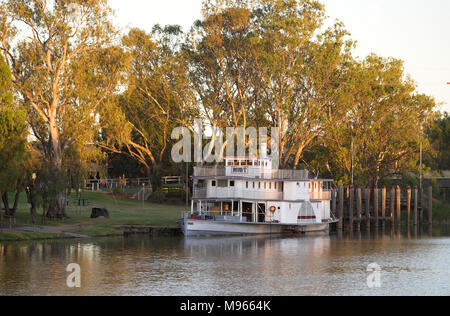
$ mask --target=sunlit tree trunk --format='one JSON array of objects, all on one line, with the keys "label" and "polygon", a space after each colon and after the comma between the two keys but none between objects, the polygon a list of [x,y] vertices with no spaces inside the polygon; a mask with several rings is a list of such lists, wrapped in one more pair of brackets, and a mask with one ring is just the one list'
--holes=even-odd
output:
[{"label": "sunlit tree trunk", "polygon": [[[63,156],[61,144],[59,128],[58,128],[56,120],[56,111],[58,99],[57,95],[54,99],[51,114],[49,118],[49,127],[51,139],[52,152],[53,156],[51,161],[54,168],[54,172],[59,176],[63,174]],[[47,218],[54,218],[63,219],[67,218],[66,211],[65,195],[64,192],[65,192],[64,188],[60,188],[60,191],[57,198],[54,202],[50,204],[47,214]],[[54,88],[54,94],[58,93],[58,89]]]},{"label": "sunlit tree trunk", "polygon": [[38,219],[37,218],[37,212],[36,205],[34,197],[34,188],[32,185],[25,190],[27,197],[27,201],[30,206],[30,214],[32,219],[32,223],[35,224],[37,224]]}]

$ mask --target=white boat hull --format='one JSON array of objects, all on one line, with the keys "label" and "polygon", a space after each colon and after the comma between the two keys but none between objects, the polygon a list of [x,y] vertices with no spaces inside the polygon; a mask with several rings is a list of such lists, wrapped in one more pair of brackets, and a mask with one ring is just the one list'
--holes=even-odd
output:
[{"label": "white boat hull", "polygon": [[273,234],[296,233],[303,233],[327,231],[329,228],[329,223],[324,223],[292,224],[258,223],[230,222],[223,221],[201,220],[185,219],[180,222],[183,232],[185,236],[225,235],[256,235]]}]

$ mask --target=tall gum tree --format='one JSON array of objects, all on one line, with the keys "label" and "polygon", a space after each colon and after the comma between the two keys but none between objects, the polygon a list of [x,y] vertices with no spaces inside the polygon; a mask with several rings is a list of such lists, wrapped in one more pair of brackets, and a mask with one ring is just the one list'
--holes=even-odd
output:
[{"label": "tall gum tree", "polygon": [[202,115],[210,126],[214,128],[219,128],[224,131],[228,127],[247,127],[249,109],[253,107],[258,96],[257,92],[251,84],[251,69],[250,64],[252,60],[249,37],[251,30],[251,9],[249,1],[205,1],[203,8],[203,19],[196,22],[192,28],[185,46],[186,55],[188,59],[191,72],[191,81]]},{"label": "tall gum tree", "polygon": [[[21,101],[28,111],[28,122],[35,138],[39,141],[47,162],[55,174],[62,176],[67,168],[64,162],[65,152],[70,146],[88,138],[92,138],[94,129],[93,125],[96,111],[116,88],[117,75],[109,73],[116,70],[110,64],[105,71],[94,72],[92,62],[81,62],[79,60],[90,61],[92,56],[104,56],[98,58],[108,64],[108,49],[116,35],[110,20],[111,12],[106,0],[67,0],[63,1],[25,0],[7,0],[0,5],[0,40],[1,50],[12,70],[12,78],[15,86],[21,97]],[[100,86],[81,85],[90,88],[89,93],[80,90],[80,86],[75,84],[80,82],[79,75],[85,73],[93,75],[108,73],[108,78],[101,80]],[[49,207],[47,216],[53,218],[66,218],[65,203],[61,187],[59,196]],[[111,62],[116,62],[114,57]]]},{"label": "tall gum tree", "polygon": [[254,8],[252,24],[255,30],[252,40],[254,48],[256,81],[255,85],[259,86],[263,98],[259,109],[267,113],[266,124],[278,127],[279,131],[281,167],[297,167],[305,150],[310,146],[312,142],[331,126],[339,124],[346,120],[346,113],[349,106],[346,101],[353,91],[340,84],[348,79],[348,67],[352,60],[351,51],[354,43],[347,38],[348,34],[340,22],[327,29],[323,29],[324,7],[317,1],[308,0],[300,1],[293,0],[287,1],[269,1],[259,0]]},{"label": "tall gum tree", "polygon": [[179,48],[180,43],[181,29],[177,26],[155,26],[151,35],[139,29],[132,29],[122,40],[123,47],[131,61],[127,72],[125,90],[115,101],[116,106],[101,113],[101,119],[105,135],[102,147],[112,152],[125,154],[136,160],[145,168],[154,192],[160,190],[162,178],[167,171],[172,175],[175,171],[170,157],[172,140],[171,135],[174,128],[181,126],[192,127],[190,120],[194,117],[193,108],[193,97],[189,86],[188,69],[183,55]]},{"label": "tall gum tree", "polygon": [[[13,94],[13,87],[10,70],[8,66],[4,61],[3,57],[0,54],[0,197],[3,202],[5,211],[5,215],[14,217],[18,204],[20,189],[19,183],[23,175],[22,168],[22,164],[25,160],[26,156],[25,144],[27,135],[26,131],[25,112],[18,109],[14,101]],[[10,207],[8,197],[8,191],[16,191],[16,193],[13,207]]]},{"label": "tall gum tree", "polygon": [[321,30],[325,11],[319,2],[310,0],[297,1],[235,0],[204,1],[203,19],[196,22],[188,38],[187,51],[191,69],[191,79],[201,111],[212,127],[217,127],[223,130],[227,127],[278,127],[279,151],[282,155],[281,166],[297,167],[305,149],[330,126],[344,122],[349,103],[343,101],[351,94],[351,90],[339,84],[348,78],[348,65],[351,61],[350,49],[354,46],[347,38],[347,33],[339,22],[328,30]]},{"label": "tall gum tree", "polygon": [[393,58],[383,58],[375,55],[371,55],[361,62],[355,62],[352,80],[347,83],[354,86],[356,93],[351,99],[352,106],[347,115],[348,119],[344,124],[329,128],[316,143],[314,150],[317,154],[313,160],[322,161],[321,171],[344,183],[350,183],[352,167],[352,151],[354,156],[353,163],[355,183],[359,185],[378,185],[380,181],[393,174],[418,171],[419,147],[421,141],[426,149],[429,145],[427,139],[421,135],[421,127],[426,127],[433,116],[436,104],[433,99],[425,95],[417,94],[414,82],[404,73],[403,62]]}]

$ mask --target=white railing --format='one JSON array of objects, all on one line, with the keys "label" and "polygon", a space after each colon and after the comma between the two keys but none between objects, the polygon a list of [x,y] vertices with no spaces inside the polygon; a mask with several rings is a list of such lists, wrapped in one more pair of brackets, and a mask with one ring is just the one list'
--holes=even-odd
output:
[{"label": "white railing", "polygon": [[199,199],[203,199],[207,198],[207,190],[205,189],[194,188],[193,193],[193,198]]},{"label": "white railing", "polygon": [[208,193],[208,190],[199,188],[194,188],[193,193],[193,198],[196,199],[240,199],[263,200],[283,200],[283,192],[269,192],[253,190],[250,191],[248,190],[238,192],[237,190],[232,189],[228,189],[210,190]]},{"label": "white railing", "polygon": [[204,167],[194,167],[194,176],[197,177],[217,177],[226,176],[226,172],[225,168],[216,168],[210,167],[212,168]]},{"label": "white railing", "polygon": [[258,168],[243,166],[232,166],[228,167],[194,167],[194,176],[197,177],[226,177],[224,176],[243,178],[260,179],[275,180],[273,179],[282,180],[299,180],[303,181],[309,179],[309,174],[307,170],[269,170],[262,168]]}]

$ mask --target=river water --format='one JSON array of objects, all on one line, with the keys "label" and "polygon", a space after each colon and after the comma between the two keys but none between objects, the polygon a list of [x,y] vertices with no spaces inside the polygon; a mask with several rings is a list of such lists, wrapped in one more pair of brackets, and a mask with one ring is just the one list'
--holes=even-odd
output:
[{"label": "river water", "polygon": [[[450,229],[446,227],[436,227],[431,231],[404,234],[392,232],[355,233],[351,235],[322,235],[295,237],[153,238],[145,236],[124,238],[105,238],[93,240],[63,240],[55,241],[0,244],[0,295],[186,295],[193,296],[216,295],[225,296],[296,295],[450,295]],[[68,288],[66,281],[70,273],[65,270],[70,263],[80,264],[81,272],[81,288]],[[381,271],[376,275],[366,270],[370,264],[377,264]]]}]

